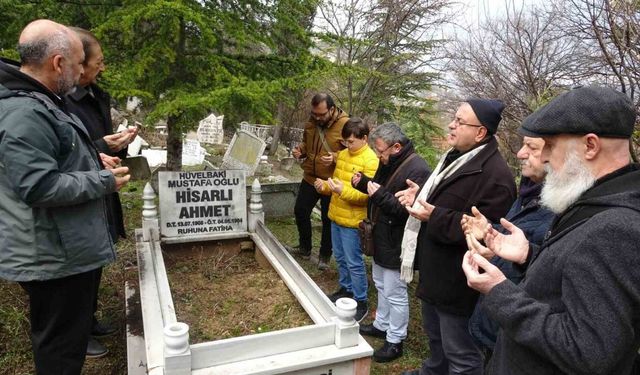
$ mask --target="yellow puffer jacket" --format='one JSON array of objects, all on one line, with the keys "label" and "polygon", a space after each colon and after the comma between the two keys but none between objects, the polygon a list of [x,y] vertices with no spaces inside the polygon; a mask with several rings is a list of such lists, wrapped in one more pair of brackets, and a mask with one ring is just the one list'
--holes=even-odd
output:
[{"label": "yellow puffer jacket", "polygon": [[362,193],[351,186],[351,178],[357,172],[362,172],[369,177],[373,177],[378,167],[379,160],[372,149],[367,144],[352,154],[348,149],[340,151],[338,155],[335,168],[332,179],[342,181],[344,186],[341,194],[332,193],[327,183],[325,182],[321,192],[327,195],[332,194],[328,215],[329,219],[337,224],[345,227],[356,228],[360,222],[367,216],[367,202],[368,196]]}]

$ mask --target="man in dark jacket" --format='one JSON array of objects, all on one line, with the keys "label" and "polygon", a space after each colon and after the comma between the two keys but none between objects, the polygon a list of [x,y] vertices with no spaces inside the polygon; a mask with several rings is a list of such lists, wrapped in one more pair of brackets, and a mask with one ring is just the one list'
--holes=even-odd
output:
[{"label": "man in dark jacket", "polygon": [[367,178],[364,174],[357,173],[351,183],[359,190],[369,195],[368,208],[368,217],[374,222],[373,233],[375,248],[372,265],[372,275],[378,294],[378,300],[374,323],[360,325],[360,334],[386,339],[383,346],[374,352],[374,360],[378,362],[389,362],[403,355],[403,341],[406,337],[409,318],[409,305],[407,289],[407,283],[400,279],[400,245],[409,213],[393,194],[407,188],[407,179],[420,184],[424,183],[429,176],[430,172],[425,161],[416,154],[412,143],[396,123],[386,123],[376,127],[371,135],[374,150],[378,156],[381,165],[372,179]]},{"label": "man in dark jacket", "polygon": [[[541,158],[541,154],[544,143],[544,139],[524,136],[523,145],[516,155],[521,163],[521,179],[518,197],[505,217],[524,232],[527,239],[532,243],[540,245],[544,239],[552,222],[554,215],[550,210],[541,206],[540,201],[540,195],[544,178],[546,174]],[[479,297],[469,324],[470,333],[485,355],[485,364],[489,359],[493,351],[499,327],[482,310],[483,295]],[[471,209],[474,216],[464,215],[462,222],[462,227],[467,237],[468,241],[482,241],[488,230],[489,226],[488,220],[475,207]],[[495,255],[487,249],[482,253],[512,281],[517,284],[521,281],[524,275],[520,268],[512,263]],[[502,233],[508,233],[501,224],[496,223],[492,226]]]},{"label": "man in dark jacket", "polygon": [[322,233],[319,252],[319,261],[318,268],[323,270],[328,268],[328,263],[332,253],[331,228],[331,222],[328,217],[329,204],[331,197],[318,193],[314,187],[314,183],[317,178],[325,180],[333,175],[338,152],[345,148],[341,135],[342,129],[349,118],[347,114],[335,105],[332,97],[326,94],[320,93],[313,96],[311,103],[312,107],[310,120],[305,124],[302,143],[292,149],[292,154],[297,160],[302,160],[303,178],[300,184],[294,209],[294,213],[299,236],[299,245],[295,248],[289,248],[289,251],[304,258],[309,258],[311,254],[312,242],[312,234],[310,217],[313,209],[319,199],[321,204]]},{"label": "man in dark jacket", "polygon": [[638,252],[640,233],[640,167],[631,163],[627,144],[633,132],[636,115],[633,105],[626,95],[609,88],[590,86],[575,89],[562,94],[525,119],[519,130],[523,135],[543,137],[545,141],[541,159],[549,166],[541,196],[542,204],[557,214],[547,238],[540,248],[528,242],[521,231],[506,220],[502,220],[502,225],[512,233],[505,235],[493,230],[485,237],[486,244],[496,254],[526,267],[525,279],[517,285],[506,279],[502,272],[479,255],[468,251],[462,265],[470,286],[485,294],[484,310],[501,328],[489,369],[491,374],[630,374],[640,343],[640,259]]},{"label": "man in dark jacket", "polygon": [[423,328],[429,340],[431,357],[424,361],[421,369],[407,372],[407,374],[483,374],[482,355],[469,334],[468,323],[476,302],[478,293],[467,286],[465,277],[460,265],[467,248],[465,236],[459,223],[463,214],[470,212],[472,206],[476,206],[492,221],[496,221],[506,213],[517,195],[512,174],[498,150],[497,142],[494,136],[501,118],[504,105],[498,100],[469,99],[459,107],[449,126],[448,143],[452,148],[441,159],[438,165],[418,194],[419,186],[409,180],[410,188],[396,194],[412,216],[407,221],[402,242],[401,277],[409,282],[412,278],[414,253],[419,262],[420,278],[416,294],[422,301]]},{"label": "man in dark jacket", "polygon": [[[110,112],[110,98],[108,94],[97,86],[97,78],[105,68],[104,58],[100,44],[93,34],[86,30],[80,28],[70,27],[78,36],[82,42],[85,59],[83,65],[83,73],[78,84],[73,92],[67,96],[68,109],[80,119],[100,152],[114,158],[113,162],[118,163],[126,157],[128,144],[137,136],[137,129],[128,129],[114,135]],[[96,272],[96,303],[94,307],[94,314],[92,331],[87,350],[87,357],[100,357],[108,353],[108,349],[94,338],[107,336],[115,332],[115,328],[100,322],[96,318],[98,290],[101,278],[101,272]],[[112,240],[116,243],[119,237],[126,237],[122,209],[118,193],[114,192],[106,197],[109,227]]]},{"label": "man in dark jacket", "polygon": [[81,122],[67,111],[63,98],[76,85],[81,74],[84,57],[80,40],[65,26],[46,20],[38,20],[29,24],[20,35],[18,50],[22,64],[21,68],[0,62],[0,244],[0,278],[19,282],[29,296],[31,336],[37,374],[81,374],[91,328],[95,275],[102,267],[115,259],[115,253],[109,234],[104,197],[120,188],[129,180],[126,167],[104,171],[97,151]]}]

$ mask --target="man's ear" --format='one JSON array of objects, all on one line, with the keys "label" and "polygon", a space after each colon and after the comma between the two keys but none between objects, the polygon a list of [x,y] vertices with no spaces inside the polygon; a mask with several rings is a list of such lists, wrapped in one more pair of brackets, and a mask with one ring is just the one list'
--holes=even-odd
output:
[{"label": "man's ear", "polygon": [[586,147],[585,152],[585,159],[590,160],[594,160],[600,151],[602,146],[600,138],[596,134],[590,133],[583,136],[584,147]]},{"label": "man's ear", "polygon": [[62,75],[64,70],[62,66],[64,58],[62,55],[54,55],[51,59],[51,64],[52,70],[56,72],[61,75]]},{"label": "man's ear", "polygon": [[478,143],[485,139],[487,137],[488,133],[488,131],[486,127],[482,126],[483,127],[478,127],[478,132],[475,138],[475,142]]}]

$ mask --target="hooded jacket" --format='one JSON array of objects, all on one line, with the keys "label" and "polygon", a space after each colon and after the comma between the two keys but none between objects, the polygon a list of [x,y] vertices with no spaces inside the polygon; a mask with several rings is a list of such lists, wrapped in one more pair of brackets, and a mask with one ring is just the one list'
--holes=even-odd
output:
[{"label": "hooded jacket", "polygon": [[[111,151],[104,139],[104,136],[113,134],[113,126],[111,118],[110,105],[111,99],[108,93],[104,91],[94,84],[88,86],[90,92],[85,88],[78,85],[75,91],[67,96],[67,105],[70,112],[77,116],[82,122],[99,152],[112,156],[116,156],[122,159],[126,158],[127,154],[127,147],[117,152]],[[120,200],[118,192],[106,196],[107,208],[111,237],[116,243],[119,237],[126,237],[124,225],[122,206]]]},{"label": "hooded jacket", "polygon": [[600,179],[563,213],[555,219],[549,236],[530,260],[524,280],[518,285],[507,280],[494,287],[485,297],[484,310],[501,328],[490,368],[490,374],[603,374],[629,375],[640,344],[640,259],[638,246],[640,236],[640,166],[630,165]]},{"label": "hooded jacket", "polygon": [[15,281],[50,280],[93,270],[113,261],[115,254],[108,228],[104,197],[116,190],[115,179],[110,171],[102,170],[98,154],[81,122],[65,110],[64,101],[36,80],[4,62],[0,62],[0,277]]},{"label": "hooded jacket", "polygon": [[301,166],[304,172],[303,179],[312,186],[317,178],[325,180],[332,176],[334,170],[338,152],[346,148],[342,143],[341,131],[345,124],[349,119],[348,115],[337,106],[332,118],[326,126],[322,128],[324,132],[324,137],[334,156],[334,163],[328,166],[321,164],[321,156],[329,154],[324,147],[320,133],[314,121],[311,119],[304,125],[303,142],[300,144],[301,154],[305,159]]}]

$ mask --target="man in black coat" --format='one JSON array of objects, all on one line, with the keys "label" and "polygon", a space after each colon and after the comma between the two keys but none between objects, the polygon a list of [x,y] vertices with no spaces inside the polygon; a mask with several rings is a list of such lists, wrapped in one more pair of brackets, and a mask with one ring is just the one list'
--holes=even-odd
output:
[{"label": "man in black coat", "polygon": [[640,166],[631,163],[628,142],[633,133],[636,116],[635,108],[626,95],[609,88],[590,86],[575,89],[562,94],[525,119],[519,130],[523,135],[541,137],[546,140],[541,157],[548,170],[540,201],[557,215],[551,226],[549,234],[540,247],[529,243],[521,230],[505,220],[500,221],[511,234],[505,235],[492,230],[485,237],[486,244],[496,255],[522,265],[526,270],[524,280],[517,285],[506,279],[502,272],[479,255],[468,251],[462,265],[470,286],[485,295],[483,307],[489,317],[499,324],[501,329],[489,368],[490,374],[630,374],[640,343],[640,258],[637,253],[640,235]]},{"label": "man in black coat", "polygon": [[412,278],[414,254],[418,260],[420,278],[416,294],[422,301],[423,327],[429,341],[432,356],[424,361],[421,369],[405,372],[409,374],[483,374],[483,358],[468,332],[468,322],[479,294],[468,286],[460,265],[467,248],[465,236],[459,223],[464,213],[470,213],[472,206],[476,206],[492,221],[496,221],[507,212],[516,196],[516,189],[512,174],[498,150],[497,142],[494,136],[501,118],[503,103],[496,100],[470,99],[461,104],[449,126],[448,143],[452,148],[442,158],[432,174],[421,189],[414,182],[408,181],[410,188],[396,194],[412,216],[407,222],[402,243],[401,277],[409,282]]},{"label": "man in black coat", "polygon": [[[96,147],[101,152],[102,162],[113,166],[118,164],[127,154],[127,147],[137,134],[137,129],[130,129],[113,135],[113,127],[110,112],[110,96],[96,85],[97,78],[105,68],[104,58],[100,44],[93,34],[81,28],[71,27],[82,42],[85,58],[83,65],[84,71],[74,92],[67,96],[67,104],[70,112],[79,117],[92,139]],[[122,209],[118,193],[116,192],[107,196],[106,202],[110,234],[113,241],[117,243],[118,237],[126,237],[124,225]],[[91,358],[101,357],[109,351],[94,338],[107,336],[115,332],[114,328],[100,322],[94,317],[92,334],[87,351],[87,356]],[[97,310],[97,296],[102,272],[98,272],[96,281],[94,315]]]},{"label": "man in black coat", "polygon": [[378,362],[389,362],[403,355],[403,341],[406,337],[409,318],[409,303],[407,289],[407,283],[400,279],[400,246],[406,222],[409,215],[405,208],[393,194],[407,188],[407,179],[423,184],[429,176],[430,172],[426,163],[415,151],[412,143],[396,123],[386,123],[376,127],[371,135],[374,150],[380,159],[380,166],[371,180],[361,173],[355,174],[352,183],[359,191],[369,195],[368,208],[368,217],[374,222],[373,233],[375,248],[372,265],[372,277],[378,292],[378,299],[375,320],[372,324],[361,324],[360,329],[361,334],[385,339],[383,346],[374,352],[374,360]]}]

